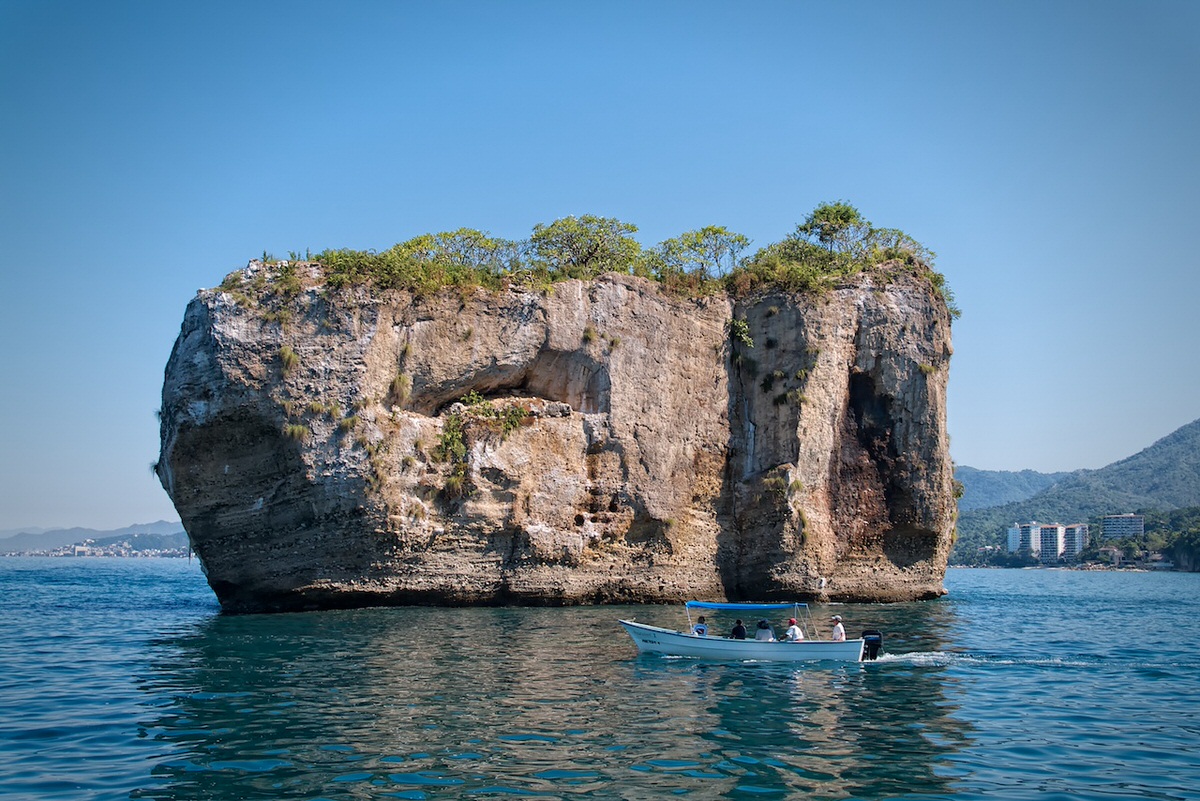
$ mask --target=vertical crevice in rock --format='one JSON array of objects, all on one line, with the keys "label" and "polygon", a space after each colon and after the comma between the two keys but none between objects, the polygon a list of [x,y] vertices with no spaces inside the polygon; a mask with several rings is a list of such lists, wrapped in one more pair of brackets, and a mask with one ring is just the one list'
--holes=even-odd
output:
[{"label": "vertical crevice in rock", "polygon": [[897,423],[893,411],[894,399],[877,391],[875,380],[868,373],[856,372],[850,375],[847,410],[843,421],[839,457],[834,464],[834,520],[840,555],[850,552],[862,554],[879,553],[898,566],[904,567],[931,558],[936,550],[937,534],[916,525],[916,505],[911,488],[914,467],[896,448],[894,434]]}]

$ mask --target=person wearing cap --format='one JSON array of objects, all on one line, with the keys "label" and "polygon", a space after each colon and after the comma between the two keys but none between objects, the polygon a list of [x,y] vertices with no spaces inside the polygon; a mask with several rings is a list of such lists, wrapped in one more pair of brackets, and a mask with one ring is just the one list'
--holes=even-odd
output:
[{"label": "person wearing cap", "polygon": [[846,641],[846,635],[844,627],[842,623],[842,617],[839,615],[833,615],[831,619],[834,623],[832,631],[832,641]]},{"label": "person wearing cap", "polygon": [[788,622],[789,626],[786,632],[786,642],[799,642],[805,639],[803,631],[797,624],[797,620],[794,618],[790,618]]}]

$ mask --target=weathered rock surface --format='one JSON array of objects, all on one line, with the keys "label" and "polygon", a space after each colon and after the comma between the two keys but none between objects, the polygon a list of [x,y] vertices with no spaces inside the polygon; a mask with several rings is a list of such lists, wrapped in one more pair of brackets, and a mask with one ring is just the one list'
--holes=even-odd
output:
[{"label": "weathered rock surface", "polygon": [[[202,290],[189,306],[164,379],[159,473],[224,608],[233,612],[403,603],[532,604],[782,598],[895,601],[939,596],[954,524],[945,406],[951,328],[946,306],[925,279],[875,270],[819,296],[766,293],[744,300],[675,298],[647,280],[621,275],[556,284],[549,293],[446,290],[433,297],[359,290],[326,291],[312,270],[306,289],[272,312],[222,290]],[[733,320],[743,321],[754,347],[738,341]],[[273,269],[252,261],[245,280]]]}]

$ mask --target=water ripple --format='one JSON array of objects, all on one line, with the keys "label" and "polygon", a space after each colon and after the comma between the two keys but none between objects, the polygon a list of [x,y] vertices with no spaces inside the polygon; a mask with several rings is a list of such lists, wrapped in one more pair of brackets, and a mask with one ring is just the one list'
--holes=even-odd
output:
[{"label": "water ripple", "polygon": [[[1190,700],[1200,688],[1200,672],[1178,643],[1198,640],[1200,577],[1176,574],[1129,577],[1024,571],[951,571],[951,596],[932,603],[840,607],[847,620],[886,632],[885,655],[875,663],[800,668],[770,663],[729,665],[637,655],[614,621],[621,616],[674,625],[677,609],[395,609],[230,618],[219,615],[193,564],[0,559],[0,602],[8,625],[0,659],[0,704],[19,713],[0,716],[0,788],[6,799],[320,799],[502,797],[652,798],[667,795],[822,799],[957,798],[1186,799],[1200,786],[1200,712]],[[1137,606],[1149,611],[1136,640],[1089,633],[1121,631],[1120,610]],[[1030,621],[1029,608],[1057,610]]]}]

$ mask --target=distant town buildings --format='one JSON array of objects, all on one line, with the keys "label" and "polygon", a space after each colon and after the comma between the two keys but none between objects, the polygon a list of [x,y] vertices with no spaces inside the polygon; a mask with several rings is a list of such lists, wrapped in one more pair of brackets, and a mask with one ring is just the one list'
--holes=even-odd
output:
[{"label": "distant town buildings", "polygon": [[39,549],[8,553],[3,555],[16,556],[85,557],[151,558],[191,558],[191,553],[188,547],[140,547],[134,542],[123,540],[112,542],[97,543],[92,539],[86,539],[81,542],[49,549]]},{"label": "distant town buildings", "polygon": [[1024,524],[1015,523],[1007,530],[1007,548],[1010,553],[1026,551],[1037,557],[1043,563],[1053,563],[1061,561],[1076,561],[1087,546],[1089,538],[1089,526],[1085,522],[1068,525],[1058,524],[1045,524],[1032,521]]}]

